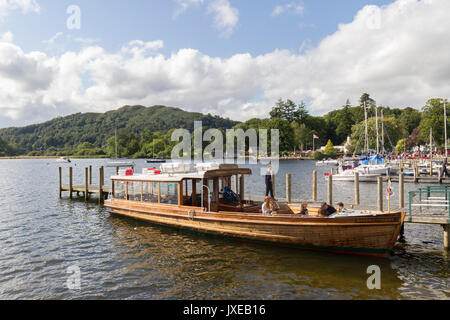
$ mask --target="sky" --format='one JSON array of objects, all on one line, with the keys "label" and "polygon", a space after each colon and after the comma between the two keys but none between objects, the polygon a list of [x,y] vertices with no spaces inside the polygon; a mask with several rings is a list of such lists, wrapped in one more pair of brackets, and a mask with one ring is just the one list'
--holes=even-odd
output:
[{"label": "sky", "polygon": [[214,114],[241,121],[256,117],[266,117],[278,99],[290,99],[296,102],[305,101],[310,114],[321,115],[343,106],[348,98],[355,105],[362,93],[369,92],[379,105],[403,108],[409,106],[421,108],[429,98],[445,97],[449,91],[450,59],[450,19],[446,16],[450,9],[450,0],[163,0],[78,0],[0,0],[0,127],[23,126],[78,112],[102,112],[128,105],[168,105],[191,111]]}]

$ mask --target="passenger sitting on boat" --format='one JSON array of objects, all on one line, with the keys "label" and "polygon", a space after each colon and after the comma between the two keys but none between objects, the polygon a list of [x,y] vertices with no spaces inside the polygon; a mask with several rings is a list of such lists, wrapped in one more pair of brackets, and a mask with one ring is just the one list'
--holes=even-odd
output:
[{"label": "passenger sitting on boat", "polygon": [[344,204],[341,202],[340,202],[336,205],[338,205],[338,212],[340,213],[344,211]]},{"label": "passenger sitting on boat", "polygon": [[327,217],[336,212],[336,209],[330,205],[328,205],[325,201],[323,204],[322,202],[321,210],[320,208],[319,213],[323,216]]},{"label": "passenger sitting on boat", "polygon": [[309,215],[308,212],[307,205],[308,205],[307,201],[303,201],[301,205],[301,208],[300,215],[308,216]]},{"label": "passenger sitting on boat", "polygon": [[269,215],[271,214],[270,203],[270,196],[266,196],[264,199],[264,202],[262,206],[262,214],[265,215]]},{"label": "passenger sitting on boat", "polygon": [[277,214],[280,209],[280,207],[278,203],[276,202],[274,198],[270,197],[270,201],[269,203],[270,209],[273,211],[270,213],[274,214]]}]

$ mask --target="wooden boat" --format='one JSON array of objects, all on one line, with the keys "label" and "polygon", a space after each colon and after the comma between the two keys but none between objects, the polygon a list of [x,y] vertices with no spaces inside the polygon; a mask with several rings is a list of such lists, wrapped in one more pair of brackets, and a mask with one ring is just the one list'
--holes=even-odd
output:
[{"label": "wooden boat", "polygon": [[386,214],[375,212],[358,215],[330,218],[318,217],[318,208],[309,208],[309,217],[294,214],[300,212],[300,207],[292,204],[281,205],[277,214],[268,216],[261,213],[261,204],[244,200],[234,202],[221,195],[220,190],[226,186],[231,187],[231,178],[239,176],[240,186],[239,194],[243,200],[244,177],[252,173],[250,169],[227,165],[201,171],[181,173],[144,174],[127,176],[112,176],[112,197],[104,203],[108,211],[114,214],[135,218],[157,224],[192,230],[204,233],[226,236],[241,240],[273,245],[328,252],[386,257],[390,254],[399,234],[405,214],[400,212]]}]

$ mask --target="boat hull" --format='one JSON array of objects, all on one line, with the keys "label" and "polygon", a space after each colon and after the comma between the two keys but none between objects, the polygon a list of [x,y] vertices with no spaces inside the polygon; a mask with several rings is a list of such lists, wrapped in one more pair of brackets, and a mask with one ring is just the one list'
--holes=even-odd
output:
[{"label": "boat hull", "polygon": [[292,215],[264,216],[260,214],[226,213],[208,213],[195,210],[191,207],[183,207],[175,206],[171,209],[158,205],[149,205],[145,203],[119,200],[114,200],[109,203],[104,203],[108,211],[115,214],[133,218],[157,224],[175,227],[210,234],[230,237],[240,240],[293,248],[346,254],[388,257],[397,238],[405,213],[399,213],[371,216],[333,218],[303,217]]}]

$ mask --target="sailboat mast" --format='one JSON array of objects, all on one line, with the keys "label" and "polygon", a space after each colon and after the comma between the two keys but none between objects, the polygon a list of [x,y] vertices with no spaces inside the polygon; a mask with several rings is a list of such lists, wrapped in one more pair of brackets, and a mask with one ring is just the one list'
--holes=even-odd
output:
[{"label": "sailboat mast", "polygon": [[117,160],[118,154],[117,139],[117,128],[115,128],[115,157]]},{"label": "sailboat mast", "polygon": [[382,147],[382,153],[384,156],[385,151],[384,136],[384,120],[383,115],[383,111],[382,107],[380,111],[381,115],[381,119],[382,127],[381,133]]},{"label": "sailboat mast", "polygon": [[376,121],[376,144],[377,156],[379,153],[379,136],[378,119],[378,113],[377,108],[375,105]]},{"label": "sailboat mast", "polygon": [[432,127],[430,127],[430,163],[432,160],[432,155],[433,157],[432,150],[433,152],[432,147]]},{"label": "sailboat mast", "polygon": [[368,134],[367,121],[368,123],[367,117],[367,113],[366,102],[364,102],[364,108],[365,124],[365,146],[366,152],[368,155],[369,147],[368,138]]}]

